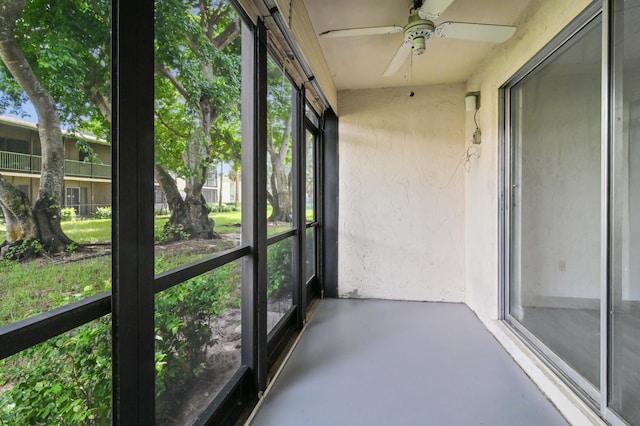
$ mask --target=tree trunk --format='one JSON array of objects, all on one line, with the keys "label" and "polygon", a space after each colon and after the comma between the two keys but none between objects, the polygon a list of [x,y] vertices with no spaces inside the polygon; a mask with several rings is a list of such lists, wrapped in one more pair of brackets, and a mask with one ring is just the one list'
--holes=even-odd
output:
[{"label": "tree trunk", "polygon": [[165,194],[171,214],[170,218],[164,229],[166,240],[173,240],[197,238],[204,239],[220,238],[218,234],[214,232],[214,228],[215,222],[208,215],[208,211],[205,200],[201,193],[194,197],[192,193],[187,193],[185,199],[183,199],[172,176],[158,164],[156,163],[154,168],[156,181],[157,181]]},{"label": "tree trunk", "polygon": [[[31,235],[37,235],[46,251],[53,252],[62,252],[72,241],[62,231],[60,224],[60,209],[63,200],[62,193],[64,185],[64,148],[58,112],[55,102],[37,78],[18,45],[15,36],[16,21],[21,15],[25,5],[25,0],[5,0],[0,5],[0,57],[13,77],[25,92],[35,109],[39,120],[38,126],[42,152],[42,161],[39,194],[29,220],[35,219],[36,233],[27,232],[16,241],[23,240]],[[8,198],[1,198],[4,209],[14,209],[16,200],[14,192],[9,189],[4,192]],[[34,223],[21,222],[23,216],[14,213],[14,219],[22,223],[12,229],[30,230]],[[32,209],[24,195],[25,209]],[[9,184],[4,180],[5,187]]]},{"label": "tree trunk", "polygon": [[3,242],[1,254],[4,257],[10,247],[23,241],[26,241],[39,239],[38,228],[36,221],[27,196],[8,182],[0,174],[0,208],[4,216],[6,227],[5,244]]},{"label": "tree trunk", "polygon": [[291,122],[292,118],[290,115],[285,122],[285,127],[283,131],[282,143],[278,150],[274,149],[273,136],[270,137],[268,149],[271,162],[272,172],[270,177],[271,191],[270,197],[272,208],[272,213],[268,219],[272,221],[291,222],[292,218],[291,188],[288,174],[285,168],[285,161],[289,146],[291,137]]}]

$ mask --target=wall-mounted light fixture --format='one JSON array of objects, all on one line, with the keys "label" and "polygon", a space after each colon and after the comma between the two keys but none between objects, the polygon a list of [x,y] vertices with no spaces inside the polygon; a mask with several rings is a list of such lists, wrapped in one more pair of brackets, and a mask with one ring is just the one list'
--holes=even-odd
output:
[{"label": "wall-mounted light fixture", "polygon": [[465,96],[465,107],[466,111],[477,111],[480,107],[481,103],[480,102],[481,96],[480,98],[480,94],[479,90],[474,92],[467,92]]},{"label": "wall-mounted light fixture", "polygon": [[477,121],[477,117],[478,111],[481,105],[481,96],[479,90],[474,92],[467,92],[465,95],[465,107],[466,111],[474,111],[474,121],[476,128],[473,134],[472,143],[475,144],[481,144],[481,132]]}]

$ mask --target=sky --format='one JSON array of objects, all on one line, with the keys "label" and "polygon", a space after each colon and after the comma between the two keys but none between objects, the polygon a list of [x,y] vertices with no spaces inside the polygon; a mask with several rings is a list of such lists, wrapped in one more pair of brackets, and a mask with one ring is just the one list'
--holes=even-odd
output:
[{"label": "sky", "polygon": [[23,117],[19,115],[11,113],[10,111],[6,111],[2,113],[2,115],[17,118],[34,123],[37,123],[38,121],[37,115],[33,106],[30,101],[23,105],[22,109],[27,115]]}]

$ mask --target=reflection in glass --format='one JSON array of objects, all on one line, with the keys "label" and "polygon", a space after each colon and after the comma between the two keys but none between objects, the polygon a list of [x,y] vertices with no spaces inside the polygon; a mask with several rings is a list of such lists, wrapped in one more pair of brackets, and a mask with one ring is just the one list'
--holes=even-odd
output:
[{"label": "reflection in glass", "polygon": [[156,263],[163,263],[155,270],[160,271],[187,264],[216,252],[239,245],[241,220],[241,119],[240,114],[241,36],[238,16],[229,1],[191,2],[173,2],[157,0],[156,5],[155,48],[155,132],[154,136],[155,216]]},{"label": "reflection in glass", "polygon": [[106,316],[53,338],[0,361],[0,425],[73,424],[110,425],[112,405],[111,358],[111,316]]},{"label": "reflection in glass", "polygon": [[511,241],[510,314],[526,327],[539,340],[596,387],[599,383],[600,356],[601,220],[601,128],[601,91],[599,83],[601,78],[601,27],[598,18],[574,37],[572,41],[511,89],[513,140],[512,175],[513,185]]},{"label": "reflection in glass", "polygon": [[315,187],[316,183],[314,155],[315,135],[311,132],[307,130],[305,133],[306,135],[306,158],[305,175],[306,173],[305,182],[305,199],[306,221],[311,222],[315,221]]},{"label": "reflection in glass", "polygon": [[637,65],[640,58],[638,24],[640,17],[640,0],[616,1],[614,20],[614,40],[617,56],[614,62],[618,68],[615,73],[617,77],[615,91],[617,104],[612,108],[616,115],[614,121],[614,136],[613,221],[614,225],[613,262],[613,286],[611,297],[613,312],[611,328],[611,363],[610,404],[629,424],[640,424],[640,335],[640,252],[640,81]]},{"label": "reflection in glass", "polygon": [[306,230],[306,237],[305,242],[306,246],[305,255],[305,263],[306,277],[305,282],[308,282],[316,273],[316,254],[315,227],[311,227]]},{"label": "reflection in glass", "polygon": [[[293,226],[292,195],[292,146],[293,142],[292,133],[292,104],[294,89],[284,70],[269,56],[267,63],[268,80],[267,89],[267,166],[268,182],[266,182],[268,207],[267,212],[271,227],[285,228],[289,229]],[[269,234],[278,233],[270,230]]]},{"label": "reflection in glass", "polygon": [[267,249],[267,272],[268,276],[267,291],[267,333],[271,330],[293,305],[293,281],[292,277],[293,273],[292,264],[292,238],[288,238],[277,243],[270,245]]},{"label": "reflection in glass", "polygon": [[158,293],[155,298],[156,362],[156,417],[158,424],[169,425],[193,424],[196,417],[205,409],[240,366],[241,330],[241,288],[242,276],[240,261],[236,261]]}]

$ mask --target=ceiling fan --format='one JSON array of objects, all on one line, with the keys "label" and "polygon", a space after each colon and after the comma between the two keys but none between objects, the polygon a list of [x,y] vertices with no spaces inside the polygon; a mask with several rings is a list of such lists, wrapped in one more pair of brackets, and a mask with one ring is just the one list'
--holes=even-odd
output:
[{"label": "ceiling fan", "polygon": [[426,49],[426,42],[434,35],[443,38],[469,40],[498,43],[504,42],[514,34],[516,28],[512,26],[456,22],[444,22],[437,25],[433,23],[455,0],[414,0],[410,9],[410,13],[407,24],[403,26],[395,25],[331,30],[320,33],[319,36],[324,38],[335,37],[361,36],[403,33],[403,41],[383,74],[384,77],[394,75],[402,66],[411,53],[415,55],[422,55]]}]

